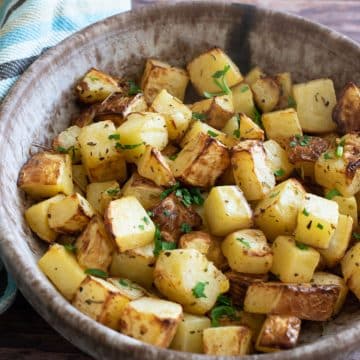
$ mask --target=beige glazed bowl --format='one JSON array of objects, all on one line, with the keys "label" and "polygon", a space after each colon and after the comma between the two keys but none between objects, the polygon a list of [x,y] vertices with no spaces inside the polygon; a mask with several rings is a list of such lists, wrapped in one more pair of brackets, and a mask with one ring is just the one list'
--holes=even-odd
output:
[{"label": "beige glazed bowl", "polygon": [[[152,6],[109,18],[85,29],[48,51],[27,70],[3,103],[0,114],[0,152],[1,156],[0,185],[0,247],[5,263],[14,276],[21,291],[41,316],[66,338],[85,352],[99,359],[146,360],[186,360],[215,359],[215,357],[176,352],[147,345],[102,326],[73,308],[57,291],[37,267],[37,261],[46,247],[32,235],[23,218],[25,197],[16,187],[19,170],[28,158],[34,143],[47,144],[52,137],[67,126],[75,105],[71,89],[75,81],[91,67],[96,67],[114,74],[141,74],[145,58],[154,57],[167,61],[174,65],[182,65],[202,51],[217,45],[225,49],[244,73],[253,65],[257,64],[270,73],[290,70],[296,82],[322,77],[332,77],[338,89],[349,80],[360,83],[359,59],[360,49],[357,44],[327,29],[299,18],[246,5],[209,3],[179,3],[175,5]],[[293,350],[271,354],[246,356],[245,359],[343,359],[360,345],[360,307],[350,302],[339,317],[325,325],[310,325],[305,323],[300,346]]]}]

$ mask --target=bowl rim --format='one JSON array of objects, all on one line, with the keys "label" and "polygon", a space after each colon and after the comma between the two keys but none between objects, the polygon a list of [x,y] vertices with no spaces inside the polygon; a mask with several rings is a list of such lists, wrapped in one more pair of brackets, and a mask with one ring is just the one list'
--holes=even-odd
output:
[{"label": "bowl rim", "polygon": [[[64,299],[40,270],[36,273],[23,276],[27,269],[26,258],[16,246],[7,230],[8,216],[5,210],[6,206],[1,198],[2,205],[0,209],[0,248],[3,257],[3,261],[14,277],[19,288],[35,310],[58,332],[77,347],[90,354],[96,354],[98,345],[105,348],[104,359],[108,356],[123,352],[130,356],[135,356],[143,352],[150,353],[151,358],[184,360],[190,357],[194,360],[214,360],[220,358],[202,354],[192,354],[155,347],[116,332],[96,322],[73,307],[69,302]],[[202,8],[212,7],[221,10],[235,6],[239,9],[249,7],[266,16],[284,16],[297,24],[303,23],[310,29],[342,42],[360,54],[360,47],[356,42],[329,28],[298,16],[284,12],[271,10],[260,6],[236,3],[236,4],[207,0],[209,1],[182,1],[174,3],[161,3],[153,4],[130,11],[114,15],[93,24],[70,36],[44,53],[22,74],[3,101],[0,107],[0,134],[2,134],[7,124],[11,122],[12,113],[16,111],[16,105],[29,85],[37,76],[40,69],[48,66],[58,57],[65,53],[67,48],[72,48],[77,44],[81,44],[100,28],[111,28],[111,23],[120,20],[118,26],[123,26],[151,13],[155,13],[165,9],[169,11],[196,6]],[[321,355],[344,352],[355,346],[360,337],[360,319],[350,328],[343,330],[336,334],[321,338],[314,342],[289,350],[271,354],[244,355],[243,359],[271,359],[276,360],[313,358],[314,355]],[[87,325],[85,331],[80,334],[78,330],[79,321]],[[1,165],[0,174],[0,183],[6,170]],[[7,146],[6,142],[0,142],[0,148]],[[221,357],[221,359],[235,359],[239,357]],[[12,263],[16,257],[17,263]],[[37,290],[33,292],[35,285]]]}]

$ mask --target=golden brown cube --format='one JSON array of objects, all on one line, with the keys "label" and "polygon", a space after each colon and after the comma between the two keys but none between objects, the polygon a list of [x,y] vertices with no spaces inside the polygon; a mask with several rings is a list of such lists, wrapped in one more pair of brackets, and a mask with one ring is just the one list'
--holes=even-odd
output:
[{"label": "golden brown cube", "polygon": [[201,253],[205,255],[208,253],[212,240],[210,234],[207,233],[203,231],[192,231],[192,232],[185,234],[182,235],[179,241],[178,247],[182,249],[187,249],[189,248],[198,250]]},{"label": "golden brown cube", "polygon": [[291,75],[288,71],[283,73],[279,73],[274,76],[274,78],[275,82],[279,85],[280,89],[280,97],[277,106],[278,109],[283,109],[296,106],[296,104],[292,97],[292,80]]},{"label": "golden brown cube", "polygon": [[176,333],[176,330],[182,318],[182,309],[180,305],[169,301],[147,297],[144,297],[128,303],[123,312],[119,324],[119,328],[120,332],[149,344],[165,348],[169,346]]},{"label": "golden brown cube", "polygon": [[234,356],[245,355],[250,352],[251,344],[251,330],[244,326],[226,326],[224,327],[217,327],[205,329],[203,333],[204,349],[205,354],[209,355],[226,356]]},{"label": "golden brown cube", "polygon": [[50,197],[60,193],[67,195],[71,194],[73,190],[71,159],[68,154],[55,154],[44,152],[33,155],[22,168],[19,175],[18,182],[18,186],[30,196],[34,198],[41,198]]},{"label": "golden brown cube", "polygon": [[227,65],[229,68],[225,75],[225,80],[228,86],[232,87],[241,82],[243,78],[238,68],[223,50],[217,47],[216,47],[202,53],[192,60],[187,66],[191,81],[200,96],[205,92],[216,93],[222,91],[215,82],[213,76],[216,72],[224,70]]},{"label": "golden brown cube", "polygon": [[204,116],[204,121],[211,126],[217,129],[223,128],[228,120],[234,115],[234,109],[231,95],[221,95],[219,96],[215,96],[210,99],[201,100],[191,105],[191,109],[194,114],[200,114]]},{"label": "golden brown cube", "polygon": [[145,66],[141,81],[141,87],[148,105],[152,103],[157,95],[161,90],[166,89],[169,93],[182,101],[184,100],[185,91],[189,80],[189,77],[186,71],[180,68],[174,67],[164,62],[153,59],[148,59]]},{"label": "golden brown cube", "polygon": [[273,110],[279,102],[280,96],[280,87],[273,78],[269,77],[262,77],[255,81],[251,86],[253,92],[256,105],[264,112],[269,112]]},{"label": "golden brown cube", "polygon": [[145,151],[142,156],[139,160],[137,164],[137,169],[139,174],[143,177],[153,181],[156,185],[161,186],[169,187],[175,184],[176,182],[175,178],[169,166],[164,157],[159,150],[149,145],[146,145]]},{"label": "golden brown cube", "polygon": [[206,188],[213,186],[216,180],[225,170],[229,166],[230,162],[229,156],[227,148],[214,138],[212,137],[210,132],[210,135],[201,134],[196,138],[191,140],[180,152],[174,162],[172,168],[175,177],[181,181],[191,186],[196,186]]},{"label": "golden brown cube", "polygon": [[99,216],[94,216],[90,221],[82,233],[77,239],[75,244],[77,261],[83,268],[98,269],[102,270],[106,272],[112,260],[112,255],[114,250],[114,246],[106,231],[103,221]]},{"label": "golden brown cube", "polygon": [[160,201],[160,195],[164,190],[164,188],[155,184],[154,182],[148,179],[142,177],[136,172],[134,172],[128,181],[124,185],[122,189],[123,196],[132,196],[136,197],[141,204],[146,210],[151,208],[157,205]]},{"label": "golden brown cube", "polygon": [[231,150],[231,162],[236,183],[244,193],[247,200],[259,200],[265,197],[275,185],[275,177],[267,161],[265,151],[261,141],[254,140],[246,140],[241,142]]},{"label": "golden brown cube", "polygon": [[94,211],[86,199],[77,193],[75,193],[66,197],[58,202],[50,204],[48,212],[48,221],[50,228],[60,233],[70,234],[80,232],[83,230],[90,220],[93,215],[95,215]]},{"label": "golden brown cube", "polygon": [[233,104],[235,113],[243,113],[250,117],[253,115],[254,111],[255,104],[254,103],[253,94],[248,84],[247,84],[243,82],[238,85],[235,86],[231,88],[232,94]]},{"label": "golden brown cube", "polygon": [[264,131],[249,117],[243,113],[239,113],[228,120],[226,124],[221,131],[228,135],[240,140],[250,139],[259,140],[264,140]]},{"label": "golden brown cube", "polygon": [[106,99],[109,95],[115,92],[121,92],[122,90],[119,86],[118,82],[114,78],[107,74],[92,67],[77,84],[75,88],[76,93],[80,101],[84,103],[90,104],[102,101]]},{"label": "golden brown cube", "polygon": [[268,315],[264,323],[256,342],[256,350],[263,352],[270,352],[282,350],[290,349],[296,346],[300,332],[301,326],[301,320],[298,318],[293,316],[279,315]]}]

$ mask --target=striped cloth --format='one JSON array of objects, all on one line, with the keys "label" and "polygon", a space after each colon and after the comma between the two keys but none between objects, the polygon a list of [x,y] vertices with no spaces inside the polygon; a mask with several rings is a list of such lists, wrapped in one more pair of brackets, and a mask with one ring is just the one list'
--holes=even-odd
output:
[{"label": "striped cloth", "polygon": [[[90,24],[117,13],[130,10],[131,6],[131,0],[0,0],[0,102],[18,78],[35,59],[45,51],[73,33]],[[0,260],[0,314],[7,309],[15,298],[16,288],[11,277],[6,275]]]}]

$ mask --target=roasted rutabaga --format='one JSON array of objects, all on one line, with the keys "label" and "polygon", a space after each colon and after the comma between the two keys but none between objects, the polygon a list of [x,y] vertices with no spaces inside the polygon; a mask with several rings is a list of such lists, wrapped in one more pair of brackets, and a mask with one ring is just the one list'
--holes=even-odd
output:
[{"label": "roasted rutabaga", "polygon": [[[360,254],[358,214],[360,202],[360,91],[355,83],[347,83],[337,95],[331,79],[327,78],[294,84],[290,73],[267,74],[263,68],[255,67],[245,76],[221,48],[213,48],[198,55],[182,69],[155,59],[147,59],[140,83],[92,68],[75,85],[75,93],[82,106],[70,127],[56,136],[48,150],[33,155],[19,172],[18,186],[35,202],[25,212],[26,221],[36,236],[50,245],[39,261],[39,267],[60,293],[80,311],[102,324],[131,337],[159,347],[213,355],[240,355],[289,349],[297,345],[302,321],[327,321],[338,314],[350,293],[353,300],[360,297]],[[191,85],[199,97],[188,99],[187,90]]]}]

